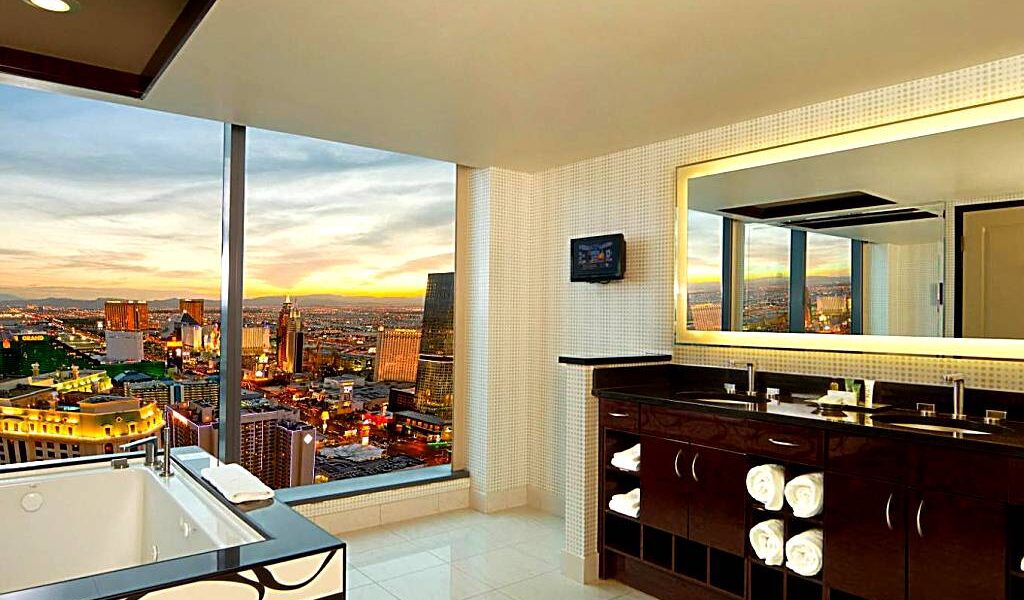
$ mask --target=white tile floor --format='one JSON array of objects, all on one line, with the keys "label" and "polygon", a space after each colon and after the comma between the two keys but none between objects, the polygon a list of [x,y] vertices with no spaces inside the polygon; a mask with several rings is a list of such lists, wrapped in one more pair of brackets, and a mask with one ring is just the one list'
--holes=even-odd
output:
[{"label": "white tile floor", "polygon": [[560,552],[563,545],[563,523],[560,518],[530,509],[515,509],[499,513],[485,514],[467,510],[451,512],[383,527],[341,534],[348,545],[348,600],[541,600],[550,598],[561,600],[652,600],[647,596],[613,580],[598,585],[582,586],[560,574]]}]

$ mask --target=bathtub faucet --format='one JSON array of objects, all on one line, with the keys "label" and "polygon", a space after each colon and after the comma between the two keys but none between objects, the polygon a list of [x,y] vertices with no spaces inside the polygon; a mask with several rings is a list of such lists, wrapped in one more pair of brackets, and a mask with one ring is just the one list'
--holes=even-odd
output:
[{"label": "bathtub faucet", "polygon": [[145,466],[156,468],[158,467],[156,457],[159,437],[154,435],[121,445],[119,448],[124,451],[131,451],[143,446],[145,450]]}]

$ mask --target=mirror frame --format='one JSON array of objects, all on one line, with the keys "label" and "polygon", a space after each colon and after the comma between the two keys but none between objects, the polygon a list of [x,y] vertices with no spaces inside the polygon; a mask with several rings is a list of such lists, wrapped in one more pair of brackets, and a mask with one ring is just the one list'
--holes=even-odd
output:
[{"label": "mirror frame", "polygon": [[1024,340],[973,338],[926,337],[725,331],[699,331],[687,329],[687,233],[688,181],[693,178],[751,168],[941,133],[1024,118],[1024,97],[1016,97],[805,140],[680,166],[676,170],[675,296],[675,345],[704,345],[801,350],[831,351],[1024,360]]}]

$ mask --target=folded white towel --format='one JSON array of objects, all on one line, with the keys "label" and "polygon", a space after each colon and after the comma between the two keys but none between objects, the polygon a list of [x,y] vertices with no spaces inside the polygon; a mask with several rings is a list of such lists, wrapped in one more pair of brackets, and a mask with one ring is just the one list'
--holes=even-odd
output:
[{"label": "folded white towel", "polygon": [[822,546],[823,538],[821,529],[811,529],[789,539],[785,544],[786,562],[786,567],[801,575],[810,577],[819,573],[822,568],[823,560]]},{"label": "folded white towel", "polygon": [[794,516],[801,518],[813,517],[821,513],[823,506],[823,473],[810,473],[793,478],[785,486],[784,495],[787,502],[792,507]]},{"label": "folded white towel", "polygon": [[746,487],[752,498],[764,504],[767,510],[778,510],[782,508],[784,502],[783,497],[785,484],[784,467],[776,464],[767,464],[755,467],[749,470],[746,479]]},{"label": "folded white towel", "polygon": [[613,495],[608,505],[610,510],[635,518],[638,518],[640,507],[640,489],[636,488],[625,494],[619,494]]},{"label": "folded white towel", "polygon": [[784,530],[783,521],[779,519],[770,519],[757,524],[749,531],[749,540],[756,555],[768,565],[782,565],[784,558]]},{"label": "folded white towel", "polygon": [[641,453],[641,444],[638,443],[632,447],[622,451],[615,453],[614,456],[620,456],[624,458],[627,458],[639,460]]},{"label": "folded white towel", "polygon": [[620,469],[628,471],[638,471],[640,467],[640,461],[641,445],[637,444],[626,450],[621,451],[614,454],[611,460],[612,465]]},{"label": "folded white towel", "polygon": [[240,465],[236,464],[226,464],[220,466],[201,469],[201,476],[212,484],[215,488],[231,502],[236,504],[244,502],[263,500],[274,498],[274,491]]}]

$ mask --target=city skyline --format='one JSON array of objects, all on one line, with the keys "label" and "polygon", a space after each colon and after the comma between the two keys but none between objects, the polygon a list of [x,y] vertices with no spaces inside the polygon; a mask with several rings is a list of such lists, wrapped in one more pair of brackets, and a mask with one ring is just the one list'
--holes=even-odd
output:
[{"label": "city skyline", "polygon": [[[31,300],[51,297],[84,300],[117,297],[144,300],[197,296],[216,301],[220,287],[221,123],[0,85],[0,194],[5,200],[8,232],[0,243],[0,294]],[[249,129],[245,297],[331,295],[358,298],[420,298],[427,272],[453,270],[454,210],[454,164],[263,130]]]}]

